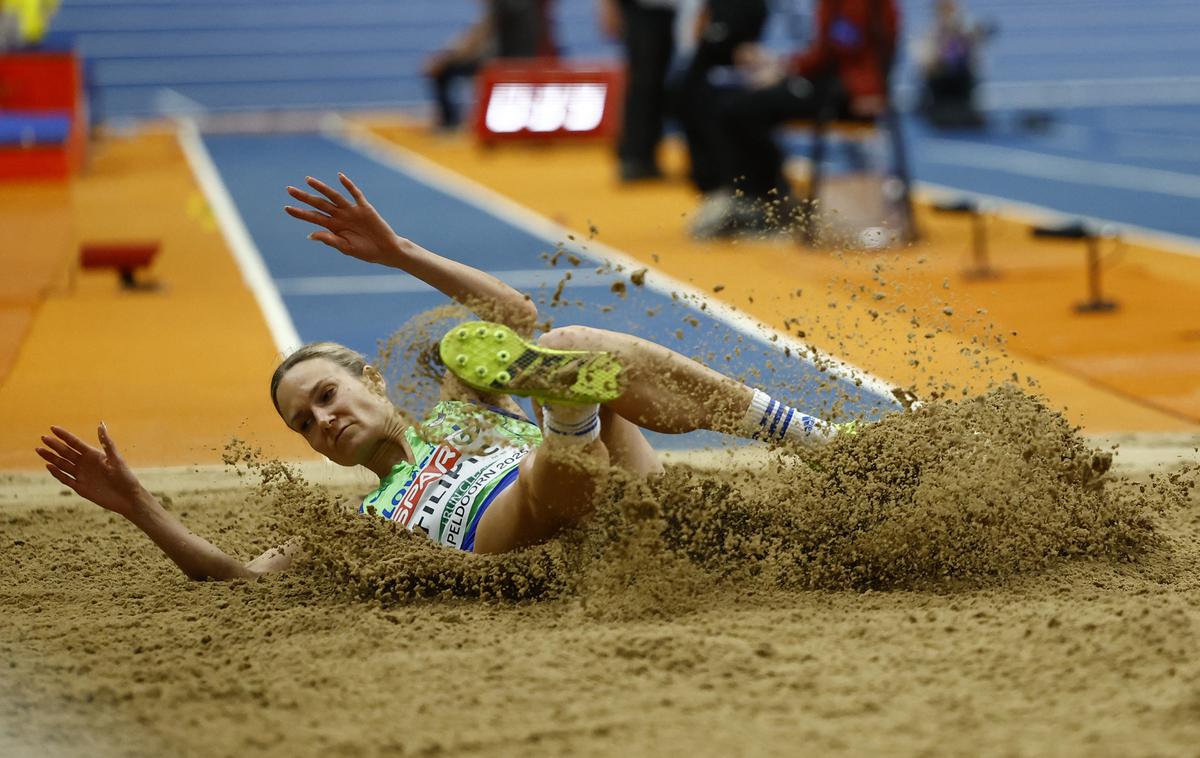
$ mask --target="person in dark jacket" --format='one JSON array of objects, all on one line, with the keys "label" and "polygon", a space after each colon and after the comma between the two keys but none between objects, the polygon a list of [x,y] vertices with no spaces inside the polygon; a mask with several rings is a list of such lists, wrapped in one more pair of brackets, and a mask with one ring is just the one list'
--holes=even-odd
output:
[{"label": "person in dark jacket", "polygon": [[674,86],[674,110],[686,137],[690,163],[690,177],[697,189],[706,196],[724,191],[727,176],[732,169],[725,151],[727,140],[722,122],[722,115],[728,108],[728,101],[738,92],[737,83],[727,75],[733,66],[735,50],[760,39],[768,17],[768,8],[765,0],[706,0],[695,25],[696,47],[686,68]]},{"label": "person in dark jacket", "polygon": [[742,43],[731,54],[746,86],[722,99],[713,149],[720,157],[721,175],[714,190],[703,188],[707,198],[692,222],[692,235],[702,239],[725,236],[745,231],[760,231],[777,220],[770,207],[788,203],[790,188],[783,174],[784,157],[773,135],[777,127],[788,120],[815,118],[819,113],[833,119],[873,119],[882,114],[888,99],[888,76],[894,61],[898,28],[898,13],[893,0],[821,0],[818,6],[815,38],[806,50],[789,58],[778,58],[756,43]]},{"label": "person in dark jacket", "polygon": [[994,25],[969,22],[956,0],[937,0],[935,24],[918,47],[917,62],[920,70],[922,87],[919,111],[935,126],[949,128],[978,128],[984,125],[985,119],[975,102],[975,92],[979,77],[980,51],[985,40],[996,32]]},{"label": "person in dark jacket", "polygon": [[676,8],[679,0],[599,0],[602,26],[608,35],[622,41],[626,58],[625,96],[621,129],[617,147],[620,179],[626,182],[661,178],[662,174],[658,163],[657,152],[663,133],[666,98],[666,82],[674,51]]}]

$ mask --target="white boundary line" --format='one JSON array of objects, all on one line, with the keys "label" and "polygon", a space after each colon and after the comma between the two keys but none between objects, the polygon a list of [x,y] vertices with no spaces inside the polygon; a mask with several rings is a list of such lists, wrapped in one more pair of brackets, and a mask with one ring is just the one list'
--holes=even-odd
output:
[{"label": "white boundary line", "polygon": [[[454,196],[551,244],[560,244],[578,255],[630,271],[647,268],[642,262],[616,249],[592,240],[585,246],[567,239],[567,235],[576,235],[577,231],[552,221],[503,195],[421,156],[373,134],[367,129],[337,117],[330,120],[324,132],[326,136],[383,164],[401,171],[429,186]],[[808,357],[810,348],[785,332],[778,331],[720,301],[711,300],[702,290],[674,279],[657,271],[648,270],[644,286],[668,298],[674,293],[698,302],[705,302],[711,316],[739,333],[782,347],[790,347],[797,356],[816,367],[816,363]],[[859,384],[889,402],[896,403],[891,392],[897,386],[823,352],[820,360],[830,375]]]},{"label": "white boundary line", "polygon": [[152,100],[154,109],[159,116],[187,118],[198,116],[203,116],[206,111],[205,107],[195,100],[184,95],[170,87],[159,87]]},{"label": "white boundary line", "polygon": [[248,231],[203,142],[198,129],[192,119],[180,119],[177,123],[177,138],[188,162],[212,210],[222,233],[233,254],[244,281],[253,294],[263,314],[276,346],[285,355],[301,345],[301,341],[291,318],[254,242]]}]

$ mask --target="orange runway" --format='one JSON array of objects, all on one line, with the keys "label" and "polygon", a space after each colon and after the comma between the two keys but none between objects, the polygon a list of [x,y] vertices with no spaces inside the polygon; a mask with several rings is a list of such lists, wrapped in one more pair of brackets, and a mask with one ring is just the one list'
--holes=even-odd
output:
[{"label": "orange runway", "polygon": [[[973,393],[1013,377],[1031,383],[1089,432],[1196,432],[1200,422],[1200,259],[1127,243],[1105,271],[1105,292],[1123,306],[1113,314],[1076,315],[1070,305],[1085,295],[1083,255],[1077,245],[1031,240],[1023,223],[998,218],[991,221],[992,261],[1004,276],[983,282],[962,279],[969,234],[966,221],[918,212],[924,239],[912,249],[867,253],[813,252],[779,240],[696,244],[683,231],[696,199],[682,180],[627,188],[617,186],[608,150],[602,145],[478,149],[466,138],[433,137],[417,129],[364,122],[350,129],[367,130],[586,235],[595,226],[601,241],[772,326],[898,385],[914,387],[924,395]],[[0,433],[0,469],[32,469],[41,464],[31,450],[50,422],[88,432],[103,418],[138,465],[218,464],[222,447],[233,436],[248,438],[283,458],[310,459],[314,456],[280,424],[267,396],[267,378],[279,357],[261,313],[204,201],[173,134],[151,128],[131,137],[103,136],[94,143],[88,171],[68,184],[6,185],[0,189],[4,283],[0,288],[0,409],[6,420]],[[161,252],[148,277],[163,284],[154,292],[121,291],[113,274],[76,271],[80,243],[157,240]]]},{"label": "orange runway", "polygon": [[[0,430],[0,469],[31,469],[42,464],[32,450],[52,422],[94,438],[95,424],[104,419],[128,457],[139,465],[167,466],[219,463],[221,449],[234,436],[249,438],[288,458],[311,459],[313,454],[279,423],[268,397],[268,377],[279,357],[262,316],[217,229],[172,133],[145,132],[133,138],[102,138],[94,144],[89,169],[68,186],[34,186],[38,215],[55,222],[28,224],[22,208],[5,202],[0,218],[5,234],[5,270],[37,271],[37,277],[23,274],[19,306],[33,315],[19,341],[10,339],[6,315],[6,338],[0,345],[0,366],[11,365],[0,386],[0,412],[7,421]],[[79,245],[83,242],[159,240],[161,253],[146,277],[161,283],[160,291],[121,291],[113,272],[76,272]],[[9,186],[5,191],[22,195],[29,187]],[[5,314],[18,309],[5,303]],[[8,231],[16,228],[15,245]]]}]

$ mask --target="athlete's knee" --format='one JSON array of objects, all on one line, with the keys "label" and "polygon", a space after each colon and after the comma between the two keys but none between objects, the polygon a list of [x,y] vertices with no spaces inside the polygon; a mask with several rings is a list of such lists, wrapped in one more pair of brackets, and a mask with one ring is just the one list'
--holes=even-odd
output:
[{"label": "athlete's knee", "polygon": [[574,493],[550,491],[544,486],[533,485],[524,487],[518,503],[520,528],[524,544],[534,544],[553,537],[564,529],[577,525],[581,517],[573,502]]},{"label": "athlete's knee", "polygon": [[553,329],[541,335],[538,339],[538,344],[543,347],[562,350],[579,349],[589,349],[597,343],[600,331],[586,326],[573,325]]},{"label": "athlete's knee", "polygon": [[583,445],[578,445],[558,440],[552,440],[542,444],[532,455],[533,463],[522,470],[518,483],[522,484],[526,502],[539,517],[563,525],[573,524],[590,512],[597,494],[601,491],[609,473],[610,458],[608,449],[601,438]]}]

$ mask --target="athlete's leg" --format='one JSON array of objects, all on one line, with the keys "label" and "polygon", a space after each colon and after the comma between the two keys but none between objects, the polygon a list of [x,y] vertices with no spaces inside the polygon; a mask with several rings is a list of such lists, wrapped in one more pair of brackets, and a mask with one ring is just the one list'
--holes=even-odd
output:
[{"label": "athlete's leg", "polygon": [[609,464],[608,451],[602,438],[580,445],[549,438],[521,463],[517,481],[494,499],[481,518],[476,530],[475,553],[503,553],[547,540],[565,529],[576,525],[592,511],[596,496],[603,486]]},{"label": "athlete's leg", "polygon": [[655,475],[663,472],[663,467],[658,455],[646,439],[642,430],[639,426],[622,417],[610,407],[602,407],[600,415],[601,423],[600,435],[608,450],[610,461],[613,466],[638,475]]},{"label": "athlete's leg", "polygon": [[655,475],[663,472],[660,460],[645,438],[640,428],[609,409],[601,409],[599,439],[582,446],[565,444],[551,437],[522,463],[517,481],[495,499],[481,518],[476,530],[475,553],[502,553],[549,539],[564,529],[578,524],[594,508],[594,499],[603,485],[606,466],[611,465],[639,475]]},{"label": "athlete's leg", "polygon": [[703,429],[772,441],[790,441],[802,444],[825,441],[838,432],[836,428],[663,346],[626,334],[576,325],[547,331],[534,346],[504,326],[473,321],[448,332],[439,348],[447,367],[467,384],[483,391],[505,391],[549,401],[558,418],[556,433],[573,437],[579,442],[596,438],[598,404],[640,427],[664,433],[682,433]]},{"label": "athlete's leg", "polygon": [[[573,326],[553,330],[539,337],[538,345],[556,350],[606,351],[621,362],[621,396],[598,407],[550,405],[542,410],[560,415],[556,421],[543,417],[544,443],[522,463],[518,481],[495,499],[477,525],[475,552],[498,553],[541,542],[578,523],[592,511],[610,463],[640,474],[661,473],[661,465],[638,426],[670,434],[705,429],[734,433],[746,433],[745,417],[756,398],[754,389],[660,345],[626,334],[584,327]],[[591,431],[588,443],[571,442],[569,435]]]},{"label": "athlete's leg", "polygon": [[664,433],[681,433],[704,429],[737,434],[741,418],[754,396],[754,389],[661,345],[628,334],[580,326],[569,326],[551,330],[537,339],[540,345],[556,349],[605,351],[617,356],[622,366],[622,395],[605,406],[638,426]]},{"label": "athlete's leg", "polygon": [[796,409],[661,345],[627,334],[579,326],[551,330],[539,339],[539,345],[558,350],[581,350],[602,352],[615,357],[622,368],[619,378],[621,396],[604,403],[606,407],[639,426],[665,433],[682,433],[702,429],[779,442],[786,440],[803,445],[826,442],[839,432],[834,425]]},{"label": "athlete's leg", "polygon": [[[658,454],[649,443],[640,427],[617,414],[614,410],[606,406],[600,406],[599,415],[601,424],[600,437],[607,448],[611,465],[631,473],[641,475],[650,475],[661,474],[664,469]],[[534,410],[537,423],[541,427],[543,417],[540,404],[534,402]]]}]

